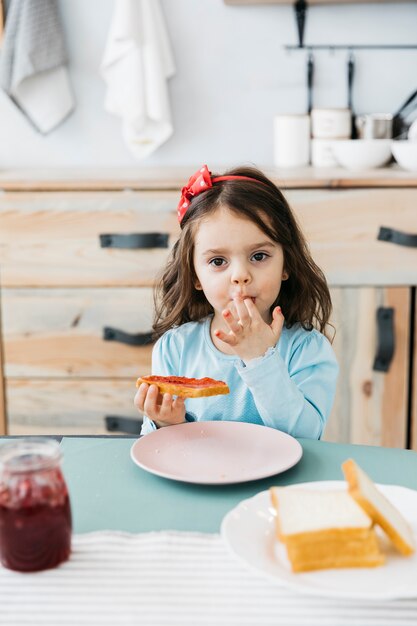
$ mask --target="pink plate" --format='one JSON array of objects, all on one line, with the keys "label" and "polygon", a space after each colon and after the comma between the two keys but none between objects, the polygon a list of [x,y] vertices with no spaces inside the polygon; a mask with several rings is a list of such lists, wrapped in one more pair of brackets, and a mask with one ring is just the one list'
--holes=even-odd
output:
[{"label": "pink plate", "polygon": [[242,422],[216,421],[212,422],[196,422],[167,427],[155,431],[137,440],[131,448],[131,458],[140,467],[154,474],[167,478],[191,483],[206,484],[230,484],[260,479],[280,473],[294,466],[302,457],[302,448],[296,439],[285,433],[268,427]]}]

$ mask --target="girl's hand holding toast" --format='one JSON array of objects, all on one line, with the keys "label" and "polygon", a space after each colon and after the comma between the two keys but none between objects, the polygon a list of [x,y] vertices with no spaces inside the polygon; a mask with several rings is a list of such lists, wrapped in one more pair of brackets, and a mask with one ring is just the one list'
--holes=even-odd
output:
[{"label": "girl's hand holding toast", "polygon": [[142,383],[139,388],[135,396],[134,401],[135,406],[155,423],[158,428],[171,425],[179,424],[185,422],[185,407],[184,398],[178,396],[174,398],[170,393],[160,394],[157,386]]},{"label": "girl's hand holding toast", "polygon": [[272,316],[272,322],[270,325],[263,320],[254,302],[249,298],[237,297],[233,299],[234,307],[225,309],[222,313],[224,319],[229,329],[228,333],[221,330],[216,330],[215,334],[218,339],[232,348],[233,352],[245,362],[264,355],[269,348],[275,346],[281,334],[284,322],[284,318],[280,307],[275,307]]}]

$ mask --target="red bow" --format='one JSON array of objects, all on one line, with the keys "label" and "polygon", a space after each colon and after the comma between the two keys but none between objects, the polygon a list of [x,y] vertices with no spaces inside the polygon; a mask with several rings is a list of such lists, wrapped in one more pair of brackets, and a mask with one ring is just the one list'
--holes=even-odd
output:
[{"label": "red bow", "polygon": [[213,183],[230,180],[247,180],[265,185],[266,183],[255,178],[239,175],[230,175],[211,177],[211,174],[206,165],[204,165],[192,176],[191,176],[186,186],[182,188],[180,200],[177,209],[178,221],[181,222],[193,198],[197,196],[201,193],[212,187]]},{"label": "red bow", "polygon": [[193,198],[203,192],[212,187],[212,183],[211,174],[208,169],[207,165],[203,165],[195,174],[191,176],[186,186],[182,187],[181,196],[177,209],[178,221],[181,222]]}]

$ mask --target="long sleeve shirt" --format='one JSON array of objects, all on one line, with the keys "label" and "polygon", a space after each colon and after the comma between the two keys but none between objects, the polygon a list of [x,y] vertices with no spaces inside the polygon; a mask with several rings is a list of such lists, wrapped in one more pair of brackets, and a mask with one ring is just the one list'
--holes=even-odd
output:
[{"label": "long sleeve shirt", "polygon": [[[332,348],[325,336],[315,330],[307,331],[298,324],[290,328],[283,328],[279,341],[261,357],[251,360],[245,365],[238,356],[221,353],[214,345],[210,335],[211,315],[200,322],[190,322],[166,332],[155,344],[152,357],[152,373],[156,375],[198,378],[208,377],[227,382],[230,389],[230,394],[208,397],[186,399],[186,419],[190,421],[211,421],[218,420],[248,422],[268,426],[298,437],[320,439],[333,404],[338,372],[338,365]],[[157,427],[145,415],[141,434],[147,434]]]}]

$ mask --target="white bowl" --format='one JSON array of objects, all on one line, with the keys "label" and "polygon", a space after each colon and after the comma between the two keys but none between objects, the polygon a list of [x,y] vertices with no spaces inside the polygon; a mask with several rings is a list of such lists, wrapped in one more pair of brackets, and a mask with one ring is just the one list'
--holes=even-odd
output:
[{"label": "white bowl", "polygon": [[391,147],[392,153],[399,166],[407,170],[413,171],[417,171],[417,141],[401,140],[391,141]]},{"label": "white bowl", "polygon": [[358,139],[354,140],[339,140],[334,142],[333,147],[333,153],[339,165],[345,168],[353,170],[363,170],[380,167],[388,163],[391,157],[391,140],[381,139]]}]

